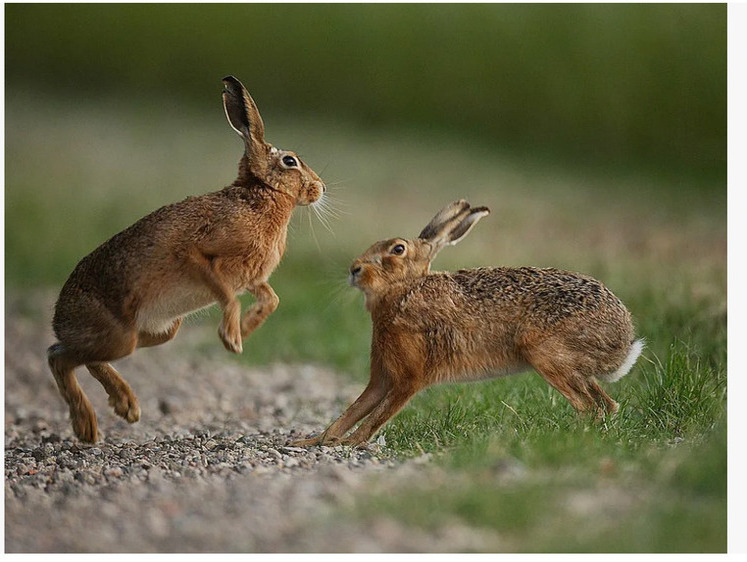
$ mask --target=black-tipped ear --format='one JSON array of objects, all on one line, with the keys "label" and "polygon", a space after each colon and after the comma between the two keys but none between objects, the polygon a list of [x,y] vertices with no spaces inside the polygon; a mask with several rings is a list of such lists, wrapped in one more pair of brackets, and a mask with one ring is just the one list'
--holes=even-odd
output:
[{"label": "black-tipped ear", "polygon": [[231,75],[223,78],[224,89],[222,95],[225,113],[230,125],[245,141],[249,149],[251,144],[264,144],[264,125],[256,105],[246,89],[238,79]]},{"label": "black-tipped ear", "polygon": [[243,98],[243,85],[234,77],[230,75],[222,79],[224,86],[224,90],[222,94],[225,113],[230,125],[239,135],[248,140],[250,135],[250,124],[247,117],[247,113]]},{"label": "black-tipped ear", "polygon": [[463,239],[480,219],[491,212],[487,207],[479,207],[471,208],[468,202],[464,200],[458,200],[444,207],[429,223],[418,237],[430,245],[429,259],[433,259],[440,250],[447,245],[454,245]]},{"label": "black-tipped ear", "polygon": [[463,239],[471,230],[479,220],[490,213],[489,207],[482,207],[472,208],[466,218],[465,218],[449,232],[448,238],[449,238],[448,245],[454,245]]},{"label": "black-tipped ear", "polygon": [[456,219],[462,216],[469,208],[469,203],[465,200],[457,200],[446,206],[438,212],[424,228],[419,235],[418,238],[431,242],[443,236],[447,227]]}]

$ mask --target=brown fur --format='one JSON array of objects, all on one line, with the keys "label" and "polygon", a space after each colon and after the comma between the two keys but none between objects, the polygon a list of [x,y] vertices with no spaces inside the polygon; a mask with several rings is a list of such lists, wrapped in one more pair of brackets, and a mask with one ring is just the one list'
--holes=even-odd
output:
[{"label": "brown fur", "polygon": [[[430,273],[430,263],[441,248],[460,241],[480,218],[490,213],[486,208],[471,208],[466,201],[457,201],[441,210],[415,240],[393,239],[375,243],[351,265],[351,283],[363,291],[373,324],[370,382],[359,398],[318,437],[297,441],[295,445],[338,444],[363,445],[420,390],[435,383],[465,381],[500,376],[534,368],[579,411],[591,411],[599,415],[616,412],[618,405],[597,384],[595,377],[622,376],[636,359],[642,344],[635,341],[630,314],[618,298],[599,282],[585,275],[552,269],[495,267],[463,270],[452,273]],[[346,438],[347,432],[363,419],[359,427]]]},{"label": "brown fur", "polygon": [[[138,421],[140,412],[136,396],[109,362],[131,354],[136,348],[162,344],[175,336],[184,315],[217,302],[224,313],[218,333],[226,349],[240,354],[243,340],[259,327],[278,305],[278,297],[267,282],[285,252],[287,229],[294,207],[317,202],[326,188],[321,179],[292,152],[276,149],[264,140],[264,124],[251,97],[236,77],[224,77],[223,103],[229,123],[245,141],[245,153],[240,160],[238,178],[224,190],[186,199],[159,209],[108,240],[80,261],[64,285],[55,308],[53,327],[58,341],[48,349],[49,364],[62,395],[68,405],[75,434],[83,441],[95,442],[98,435],[95,412],[75,379],[74,369],[82,364],[105,387],[115,412],[130,422]],[[257,301],[242,315],[237,293],[251,292]]]}]

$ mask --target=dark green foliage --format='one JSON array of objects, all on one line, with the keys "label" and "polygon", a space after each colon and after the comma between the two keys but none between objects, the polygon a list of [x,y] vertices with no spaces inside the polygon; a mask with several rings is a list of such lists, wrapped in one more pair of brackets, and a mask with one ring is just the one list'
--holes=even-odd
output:
[{"label": "dark green foliage", "polygon": [[525,150],[570,154],[584,163],[609,162],[628,167],[632,159],[665,168],[672,163],[681,169],[723,172],[726,160],[726,4],[683,4],[382,5],[125,5],[10,4],[6,6],[6,87],[11,91],[33,87],[99,97],[107,91],[126,98],[156,96],[208,106],[220,92],[220,78],[230,72],[242,78],[263,108],[272,100],[273,110],[327,116],[331,121],[352,120],[367,128],[401,126],[436,131],[456,131]]}]

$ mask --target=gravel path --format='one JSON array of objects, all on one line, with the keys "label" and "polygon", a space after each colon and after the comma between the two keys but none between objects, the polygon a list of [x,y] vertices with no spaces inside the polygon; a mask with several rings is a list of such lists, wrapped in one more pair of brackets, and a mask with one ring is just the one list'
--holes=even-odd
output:
[{"label": "gravel path", "polygon": [[490,539],[469,529],[454,527],[430,534],[389,520],[351,517],[351,507],[363,493],[396,493],[396,488],[423,477],[428,458],[403,463],[391,457],[385,445],[375,444],[366,450],[319,447],[306,450],[286,445],[294,436],[318,430],[356,396],[360,388],[330,370],[309,366],[276,366],[265,369],[247,369],[232,361],[214,336],[214,346],[201,345],[215,334],[210,322],[189,321],[174,341],[160,348],[144,349],[116,364],[138,395],[142,411],[141,421],[131,426],[115,416],[107,404],[104,390],[81,368],[79,378],[96,410],[103,439],[93,446],[81,444],[72,435],[65,408],[46,366],[45,350],[54,340],[48,324],[54,296],[6,296],[5,353],[5,552],[141,552],[444,551],[485,550]]}]

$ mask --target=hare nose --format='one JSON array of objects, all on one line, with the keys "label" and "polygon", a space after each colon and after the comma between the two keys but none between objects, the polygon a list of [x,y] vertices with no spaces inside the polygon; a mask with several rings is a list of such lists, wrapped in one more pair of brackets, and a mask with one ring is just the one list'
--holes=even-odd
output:
[{"label": "hare nose", "polygon": [[358,265],[353,265],[355,266],[351,266],[350,270],[350,274],[354,276],[356,276],[361,271],[362,267]]}]

